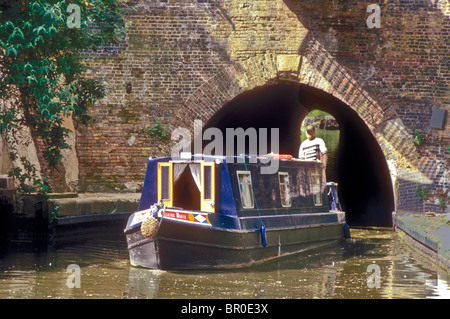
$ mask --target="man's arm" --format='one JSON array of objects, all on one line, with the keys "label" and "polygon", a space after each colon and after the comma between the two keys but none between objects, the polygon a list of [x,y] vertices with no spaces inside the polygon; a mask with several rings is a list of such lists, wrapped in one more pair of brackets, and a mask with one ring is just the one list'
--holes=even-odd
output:
[{"label": "man's arm", "polygon": [[322,161],[324,165],[324,169],[326,168],[328,159],[328,153],[324,153],[320,154],[322,155]]},{"label": "man's arm", "polygon": [[326,168],[328,159],[328,151],[324,141],[322,140],[321,140],[319,148],[320,148],[321,155],[321,159],[324,165],[324,169]]}]

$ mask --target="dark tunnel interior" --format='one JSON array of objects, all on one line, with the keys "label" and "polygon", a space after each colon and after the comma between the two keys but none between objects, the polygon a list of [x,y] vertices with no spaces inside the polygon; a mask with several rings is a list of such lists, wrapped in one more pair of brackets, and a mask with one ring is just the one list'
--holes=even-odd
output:
[{"label": "dark tunnel interior", "polygon": [[[300,131],[301,123],[308,113],[316,108],[328,113],[335,117],[340,126],[340,135],[336,159],[334,176],[330,176],[327,169],[327,179],[335,181],[339,184],[338,192],[343,210],[346,211],[347,221],[350,226],[373,226],[386,227],[392,225],[391,214],[394,208],[394,204],[391,180],[386,161],[379,145],[369,129],[357,113],[344,103],[325,92],[307,85],[288,82],[280,82],[257,88],[239,95],[214,114],[202,130],[213,127],[218,128],[222,131],[225,138],[225,128],[268,128],[279,128],[279,153],[292,155],[298,158],[298,150],[301,142]],[[270,153],[270,133],[268,143]]]}]

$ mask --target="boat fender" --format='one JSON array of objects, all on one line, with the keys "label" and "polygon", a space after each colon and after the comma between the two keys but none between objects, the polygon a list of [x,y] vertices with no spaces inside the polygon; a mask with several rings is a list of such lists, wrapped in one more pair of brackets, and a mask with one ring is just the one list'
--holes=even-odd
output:
[{"label": "boat fender", "polygon": [[159,222],[155,217],[151,216],[150,216],[141,223],[141,233],[148,239],[152,239],[156,237],[159,229]]},{"label": "boat fender", "polygon": [[344,233],[344,238],[347,239],[351,238],[350,229],[347,223],[345,223],[343,227]]},{"label": "boat fender", "polygon": [[261,244],[264,246],[262,247],[266,247],[267,242],[266,237],[266,233],[264,224],[263,226],[262,224],[260,228],[261,238]]}]

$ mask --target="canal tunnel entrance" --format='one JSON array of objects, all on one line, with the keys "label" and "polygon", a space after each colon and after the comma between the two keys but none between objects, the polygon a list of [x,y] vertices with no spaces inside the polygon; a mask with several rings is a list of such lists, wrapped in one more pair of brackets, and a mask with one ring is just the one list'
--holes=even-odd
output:
[{"label": "canal tunnel entrance", "polygon": [[[204,126],[204,130],[211,127],[219,128],[225,137],[225,128],[267,128],[270,133],[270,128],[279,128],[279,153],[298,157],[298,152],[301,142],[300,127],[303,120],[310,111],[317,109],[330,113],[337,121],[340,129],[338,149],[334,161],[327,166],[327,180],[339,183],[339,195],[343,209],[347,215],[347,222],[352,226],[392,226],[391,214],[394,209],[394,203],[391,179],[386,161],[379,145],[367,126],[357,113],[344,103],[327,93],[307,85],[284,82],[257,88],[239,95],[216,112]],[[268,152],[272,151],[268,142]]]}]

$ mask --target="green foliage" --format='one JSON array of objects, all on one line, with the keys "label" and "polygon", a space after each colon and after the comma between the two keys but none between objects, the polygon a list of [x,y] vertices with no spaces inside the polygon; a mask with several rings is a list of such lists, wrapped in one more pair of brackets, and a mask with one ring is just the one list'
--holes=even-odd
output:
[{"label": "green foliage", "polygon": [[62,205],[58,203],[54,206],[54,207],[52,211],[50,213],[49,223],[51,223],[55,221],[59,218],[60,214],[60,210],[62,207]]},{"label": "green foliage", "polygon": [[[124,26],[118,0],[90,0],[86,1],[74,0],[7,0],[0,7],[0,95],[0,100],[12,102],[0,104],[0,135],[15,136],[23,126],[29,127],[34,139],[44,144],[44,158],[50,167],[56,167],[62,158],[61,150],[70,148],[66,141],[70,131],[63,126],[64,118],[70,116],[78,123],[87,124],[91,118],[88,114],[89,107],[105,96],[107,92],[99,79],[87,78],[85,74],[86,69],[78,52],[85,50],[95,50],[99,47],[119,41],[124,34]],[[24,158],[20,158],[25,169],[15,169],[11,174],[23,184],[27,181],[32,183],[29,187],[22,186],[20,190],[26,193],[34,191],[48,192],[50,189],[47,182],[36,177],[36,172]],[[80,6],[80,28],[69,28],[67,22],[72,12],[67,12],[67,8],[71,3]],[[11,156],[18,156],[13,151]]]},{"label": "green foliage", "polygon": [[421,200],[427,200],[429,197],[429,188],[426,186],[417,184],[415,189],[415,193],[417,197]]},{"label": "green foliage", "polygon": [[424,144],[426,140],[424,136],[423,132],[419,131],[416,131],[414,134],[414,136],[411,140],[416,146],[420,146]]},{"label": "green foliage", "polygon": [[438,200],[439,206],[443,212],[446,209],[448,200],[447,198],[439,198]]},{"label": "green foliage", "polygon": [[154,125],[147,128],[143,127],[142,132],[143,130],[143,133],[147,134],[153,137],[164,139],[164,140],[169,138],[170,136],[169,130],[167,124],[164,128],[160,121],[156,121]]},{"label": "green foliage", "polygon": [[[45,197],[50,190],[50,187],[47,178],[38,178],[37,175],[36,167],[29,162],[26,157],[21,157],[20,159],[23,165],[23,169],[19,167],[13,168],[9,173],[9,177],[13,178],[19,182],[18,191],[22,194],[37,193]],[[28,181],[32,181],[32,183],[27,183]]]},{"label": "green foliage", "polygon": [[330,114],[324,111],[318,110],[314,110],[310,112],[309,112],[307,116],[310,117],[314,117],[325,118],[326,116],[330,116]]},{"label": "green foliage", "polygon": [[434,198],[436,199],[439,206],[444,213],[450,200],[449,193],[450,193],[450,189],[449,189],[441,188],[443,189],[438,189],[434,191]]}]

